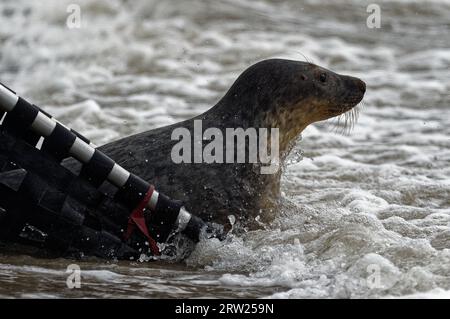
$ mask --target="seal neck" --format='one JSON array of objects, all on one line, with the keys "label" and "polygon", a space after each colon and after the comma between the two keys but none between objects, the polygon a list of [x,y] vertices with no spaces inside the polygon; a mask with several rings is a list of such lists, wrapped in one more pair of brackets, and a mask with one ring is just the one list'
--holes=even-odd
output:
[{"label": "seal neck", "polygon": [[301,115],[296,112],[291,113],[273,110],[280,110],[263,104],[259,101],[252,101],[248,99],[239,99],[234,97],[230,98],[228,94],[223,98],[213,107],[196,118],[201,120],[205,123],[214,123],[214,126],[221,129],[232,128],[241,128],[245,129],[250,128],[266,128],[268,129],[279,128],[279,149],[281,158],[286,157],[292,148],[292,142],[296,140],[309,123],[305,122]]}]

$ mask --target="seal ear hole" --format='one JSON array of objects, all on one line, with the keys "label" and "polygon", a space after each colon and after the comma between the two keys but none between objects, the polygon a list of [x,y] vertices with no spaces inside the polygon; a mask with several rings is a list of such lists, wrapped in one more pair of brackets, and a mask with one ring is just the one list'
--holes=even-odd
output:
[{"label": "seal ear hole", "polygon": [[327,74],[325,73],[321,73],[319,76],[319,78],[320,82],[325,83],[327,80]]},{"label": "seal ear hole", "polygon": [[301,79],[305,81],[306,80],[308,79],[306,75],[305,74],[301,74]]}]

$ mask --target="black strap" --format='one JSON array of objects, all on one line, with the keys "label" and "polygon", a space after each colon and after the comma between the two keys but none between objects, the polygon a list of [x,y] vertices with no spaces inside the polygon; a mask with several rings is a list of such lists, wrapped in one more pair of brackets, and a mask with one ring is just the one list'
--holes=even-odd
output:
[{"label": "black strap", "polygon": [[65,158],[69,157],[69,151],[73,144],[76,138],[76,135],[64,128],[61,124],[57,123],[55,128],[50,136],[46,137],[43,143],[41,150],[46,152],[50,154],[55,157],[58,161],[62,161]]},{"label": "black strap", "polygon": [[107,178],[114,166],[114,161],[109,158],[100,151],[96,150],[93,155],[89,163],[83,165],[83,167],[79,175],[84,178],[90,182],[93,186],[99,187]]}]

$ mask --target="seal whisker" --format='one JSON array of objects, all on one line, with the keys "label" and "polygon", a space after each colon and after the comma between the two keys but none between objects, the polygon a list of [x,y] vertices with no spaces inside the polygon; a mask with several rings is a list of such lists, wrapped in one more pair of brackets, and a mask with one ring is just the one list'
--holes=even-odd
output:
[{"label": "seal whisker", "polygon": [[[331,131],[336,134],[344,134],[347,120],[345,114],[347,113],[343,113],[338,116],[334,118],[331,118],[329,123],[333,126],[332,127]],[[342,106],[340,109],[344,109]]]},{"label": "seal whisker", "polygon": [[342,126],[341,125],[342,114],[334,118],[336,119],[335,121],[332,117],[331,122],[333,125],[332,132],[337,133],[335,134],[340,134],[340,130]]},{"label": "seal whisker", "polygon": [[302,55],[306,62],[311,63],[309,64],[314,64],[311,58],[310,60],[306,55],[299,51],[296,52],[299,53],[301,55]]},{"label": "seal whisker", "polygon": [[333,127],[332,131],[335,133],[345,135],[349,135],[353,129],[359,117],[359,110],[357,106],[356,106],[349,110],[345,112],[343,112],[347,107],[345,105],[337,108],[343,113],[336,117],[331,119],[331,123]]},{"label": "seal whisker", "polygon": [[349,135],[352,127],[352,121],[351,112],[346,112],[345,115],[345,122],[344,131],[342,135]]}]

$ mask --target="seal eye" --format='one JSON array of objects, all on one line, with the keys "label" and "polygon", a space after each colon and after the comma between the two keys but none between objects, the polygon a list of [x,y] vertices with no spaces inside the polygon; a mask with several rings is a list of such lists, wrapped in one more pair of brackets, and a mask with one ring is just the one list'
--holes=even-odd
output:
[{"label": "seal eye", "polygon": [[319,80],[323,83],[325,83],[327,79],[327,74],[325,73],[321,73],[319,77]]}]

